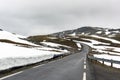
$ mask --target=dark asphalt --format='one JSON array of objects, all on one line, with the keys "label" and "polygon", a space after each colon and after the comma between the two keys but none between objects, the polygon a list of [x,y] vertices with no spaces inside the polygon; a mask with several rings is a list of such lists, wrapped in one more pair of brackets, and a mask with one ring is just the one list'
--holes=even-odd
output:
[{"label": "dark asphalt", "polygon": [[[89,74],[88,65],[86,70],[84,69],[84,65],[85,65],[87,64],[83,61],[86,60],[86,55],[89,51],[89,47],[86,45],[82,44],[83,46],[83,48],[81,52],[79,53],[78,53],[65,57],[62,59],[51,62],[44,65],[42,65],[38,67],[25,70],[19,74],[9,77],[8,77],[4,79],[0,79],[1,80],[86,80],[90,80],[89,76],[90,78]],[[87,78],[87,79],[85,78],[83,79],[83,75],[85,71],[88,71],[87,72],[86,74]]]}]

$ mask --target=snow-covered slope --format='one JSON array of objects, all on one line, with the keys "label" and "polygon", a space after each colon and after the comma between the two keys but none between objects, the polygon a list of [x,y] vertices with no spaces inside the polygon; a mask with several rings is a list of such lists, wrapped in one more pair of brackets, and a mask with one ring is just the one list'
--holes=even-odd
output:
[{"label": "snow-covered slope", "polygon": [[41,44],[46,45],[51,47],[55,47],[59,48],[61,46],[69,48],[71,48],[71,47],[64,45],[59,44],[51,42],[40,42]]},{"label": "snow-covered slope", "polygon": [[[57,55],[66,54],[70,52],[67,50],[62,50],[58,48],[58,49],[51,47],[41,45],[37,45],[28,41],[24,40],[26,37],[19,35],[10,33],[10,32],[5,31],[1,30],[0,33],[0,70],[3,70],[18,66],[23,66],[25,65],[34,63],[39,62],[43,60],[49,59],[54,57],[54,55]],[[50,45],[48,46],[54,46],[59,47],[59,45],[61,46],[65,46],[63,45],[52,43],[46,43]],[[27,44],[27,48],[26,46],[22,46],[16,45],[17,43],[26,44]],[[12,43],[6,42],[6,40],[10,41],[15,42],[14,44]],[[33,46],[31,47],[28,46]]]},{"label": "snow-covered slope", "polygon": [[120,36],[120,29],[111,29],[98,27],[84,26],[86,27],[82,27],[77,29],[64,31],[62,32],[51,34],[51,35],[62,38],[69,35],[74,36],[83,34],[84,35],[94,35],[103,36],[111,38],[118,36]]},{"label": "snow-covered slope", "polygon": [[5,43],[1,43],[0,41],[0,50],[1,48],[0,53],[0,70],[3,70],[18,66],[21,66],[34,63],[39,62],[43,60],[49,59],[54,57],[54,55],[58,55],[68,53],[70,52],[66,50],[53,49],[55,48],[41,47],[29,48],[17,46],[13,44]]},{"label": "snow-covered slope", "polygon": [[29,45],[38,46],[34,44],[25,40],[23,40],[27,37],[20,35],[15,34],[5,31],[0,31],[0,40],[8,40],[18,43],[27,44]]},{"label": "snow-covered slope", "polygon": [[[110,45],[111,43],[112,42],[113,45],[114,43],[118,45],[120,45],[120,41],[119,41],[112,39],[104,37],[102,37],[95,35],[89,35],[88,39],[87,37],[85,38],[81,38],[84,40],[90,41],[91,42],[79,41],[82,43],[89,45],[92,49],[92,55],[95,57],[107,59],[112,60],[110,59],[120,61],[120,58],[119,60],[120,56],[120,47],[115,47],[117,46]],[[120,65],[118,64],[113,64],[113,67],[120,68]],[[109,42],[110,42],[110,43],[105,43],[104,41],[102,42],[103,41],[98,41],[99,39],[106,40]],[[106,62],[104,64],[108,65],[109,67],[110,65],[110,63]]]}]

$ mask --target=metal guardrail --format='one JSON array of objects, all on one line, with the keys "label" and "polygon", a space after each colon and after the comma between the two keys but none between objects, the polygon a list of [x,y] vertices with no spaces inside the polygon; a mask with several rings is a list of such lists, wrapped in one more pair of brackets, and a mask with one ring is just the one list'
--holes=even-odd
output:
[{"label": "metal guardrail", "polygon": [[120,61],[113,60],[111,59],[112,60],[102,58],[98,58],[91,55],[86,56],[89,57],[87,58],[93,60],[98,61],[102,61],[103,65],[105,61],[106,62],[107,62],[111,63],[111,67],[113,67],[113,63],[118,64],[120,64]]}]

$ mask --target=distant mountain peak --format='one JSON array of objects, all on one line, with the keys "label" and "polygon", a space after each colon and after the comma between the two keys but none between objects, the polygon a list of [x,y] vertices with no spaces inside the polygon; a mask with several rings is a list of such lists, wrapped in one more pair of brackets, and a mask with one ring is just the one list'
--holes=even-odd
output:
[{"label": "distant mountain peak", "polygon": [[73,34],[73,33],[77,35],[81,34],[94,35],[104,36],[108,37],[112,35],[115,35],[120,34],[120,29],[111,29],[107,28],[95,27],[87,26],[83,26],[85,27],[76,28],[78,29],[69,30],[65,31],[52,34],[50,35],[55,36],[61,38],[66,36],[67,35]]},{"label": "distant mountain peak", "polygon": [[0,31],[3,31],[1,28]]}]

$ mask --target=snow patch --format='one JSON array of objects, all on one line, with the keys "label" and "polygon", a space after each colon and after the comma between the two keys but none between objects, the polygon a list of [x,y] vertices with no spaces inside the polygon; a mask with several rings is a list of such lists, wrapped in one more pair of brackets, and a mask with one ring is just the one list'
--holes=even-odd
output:
[{"label": "snow patch", "polygon": [[75,31],[73,34],[69,34],[72,36],[76,36],[76,35]]},{"label": "snow patch", "polygon": [[64,47],[71,48],[68,46],[59,44],[50,42],[39,42],[41,43],[48,46],[55,47],[63,46]]},{"label": "snow patch", "polygon": [[4,39],[9,40],[20,43],[29,44],[30,45],[37,46],[39,46],[32,43],[25,40],[19,39],[22,38],[26,38],[23,36],[15,34],[5,31],[0,31],[0,39]]},{"label": "snow patch", "polygon": [[120,41],[116,41],[118,40],[108,38],[102,37],[95,35],[90,35],[93,37],[99,38],[110,41],[114,43],[120,44]]},{"label": "snow patch", "polygon": [[103,31],[99,31],[95,33],[100,34],[103,33],[101,32]]}]

